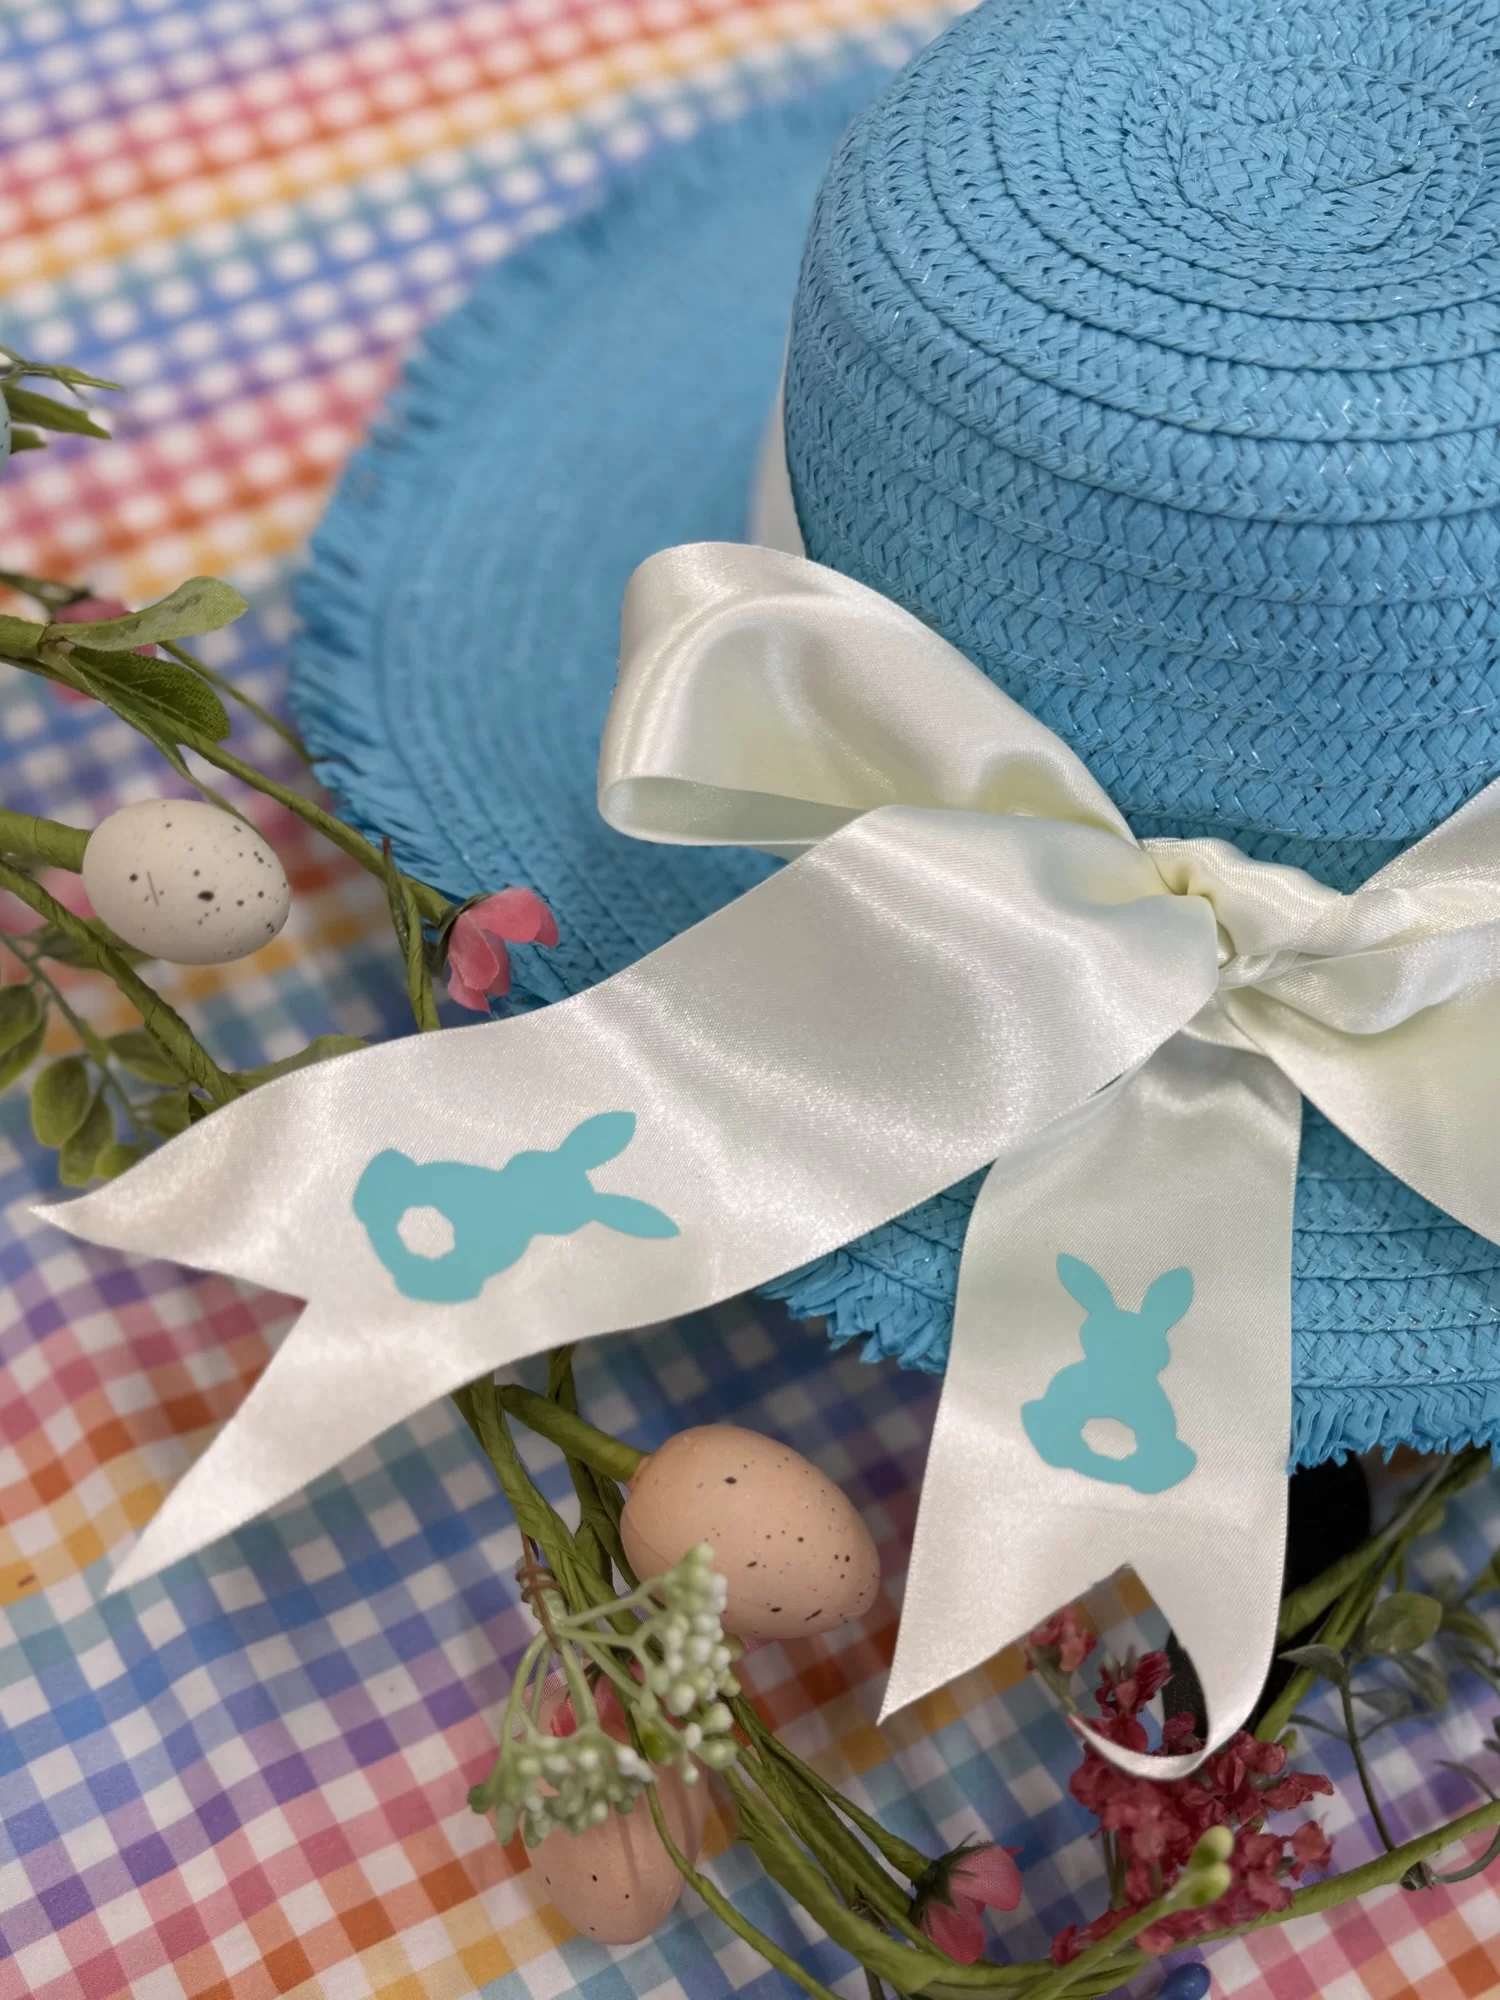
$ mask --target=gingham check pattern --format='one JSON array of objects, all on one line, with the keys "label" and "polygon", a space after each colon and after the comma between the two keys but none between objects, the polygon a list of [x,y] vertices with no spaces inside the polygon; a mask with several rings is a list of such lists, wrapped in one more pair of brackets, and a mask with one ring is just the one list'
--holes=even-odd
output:
[{"label": "gingham check pattern", "polygon": [[[415,1999],[771,1995],[783,1988],[690,1894],[647,1944],[615,1953],[577,1939],[538,1895],[520,1850],[497,1848],[464,1795],[490,1762],[495,1711],[529,1627],[512,1582],[517,1537],[487,1468],[445,1405],[389,1435],[278,1513],[123,1600],[100,1601],[115,1551],[242,1397],[295,1308],[219,1280],[79,1249],[27,1215],[52,1175],[15,1096],[0,1109],[0,2000]],[[933,22],[892,0],[523,0],[467,6],[431,0],[83,0],[10,9],[0,27],[0,338],[128,382],[113,446],[62,447],[17,463],[0,486],[0,563],[78,576],[137,600],[196,570],[226,569],[257,593],[256,612],[213,655],[259,696],[278,699],[287,614],[281,576],[413,332],[460,294],[468,272],[569,213],[621,164],[861,46],[895,57]],[[874,1728],[935,1394],[927,1380],[839,1357],[767,1309],[736,1306],[679,1327],[595,1344],[580,1366],[586,1406],[607,1427],[647,1445],[687,1423],[730,1418],[782,1435],[848,1487],[882,1545],[886,1588],[862,1628],[752,1654],[747,1675],[770,1718],[828,1775],[932,1851],[979,1829],[1019,1849],[1028,1896],[995,1948],[1029,1955],[1102,1902],[1098,1857],[1065,1786],[1076,1752],[1048,1696],[1009,1653],[880,1732]],[[377,887],[281,815],[262,816],[298,891],[288,933],[244,968],[173,973],[167,990],[228,1062],[266,1060],[327,1029],[378,1036],[401,1025],[400,985]],[[1216,1993],[1452,2000],[1500,1991],[1500,1901],[1481,1881],[1412,1898],[1397,1891],[1215,1952]],[[82,823],[161,786],[155,758],[117,724],[14,675],[0,690],[4,803]],[[1417,1831],[1473,1802],[1472,1788],[1436,1760],[1473,1756],[1493,1704],[1473,1687],[1440,1728],[1377,1738],[1376,1770],[1399,1830]],[[717,1824],[708,1845],[716,1878],[760,1925],[851,1996],[864,1982],[792,1915]],[[1475,1495],[1430,1567],[1473,1565],[1500,1530],[1500,1496]],[[1326,1815],[1345,1867],[1374,1851],[1341,1755],[1318,1741],[1341,1792]],[[1101,1592],[1093,1607],[1117,1646],[1160,1630],[1131,1587]],[[67,992],[111,1028],[128,1023],[89,980],[68,976]],[[551,1494],[567,1485],[553,1453],[537,1452]]]}]

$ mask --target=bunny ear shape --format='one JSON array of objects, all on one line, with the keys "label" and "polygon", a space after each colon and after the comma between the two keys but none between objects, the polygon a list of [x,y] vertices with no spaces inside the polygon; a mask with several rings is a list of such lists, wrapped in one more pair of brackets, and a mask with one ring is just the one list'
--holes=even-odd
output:
[{"label": "bunny ear shape", "polygon": [[1066,1290],[1090,1314],[1103,1314],[1114,1310],[1115,1303],[1109,1285],[1092,1266],[1066,1253],[1058,1254],[1056,1263],[1057,1275]]},{"label": "bunny ear shape", "polygon": [[629,1111],[615,1111],[590,1117],[574,1128],[557,1149],[559,1155],[578,1167],[591,1169],[617,1156],[629,1145],[636,1129],[636,1115]]},{"label": "bunny ear shape", "polygon": [[1153,1281],[1146,1294],[1140,1316],[1164,1333],[1181,1319],[1190,1307],[1194,1294],[1193,1272],[1182,1266],[1163,1274]]},{"label": "bunny ear shape", "polygon": [[634,1237],[663,1239],[677,1236],[680,1232],[675,1222],[662,1211],[650,1204],[632,1197],[610,1193],[595,1193],[593,1219],[617,1231]]}]

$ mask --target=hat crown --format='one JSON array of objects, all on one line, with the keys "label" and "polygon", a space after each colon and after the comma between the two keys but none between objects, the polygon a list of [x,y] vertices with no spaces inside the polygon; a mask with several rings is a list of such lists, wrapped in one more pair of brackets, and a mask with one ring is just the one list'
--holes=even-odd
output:
[{"label": "hat crown", "polygon": [[1500,0],[1451,11],[1327,0],[1152,0],[1126,7],[987,1],[922,53],[851,127],[824,181],[803,261],[787,367],[787,459],[807,553],[889,594],[935,627],[1079,751],[1142,835],[1215,833],[1349,887],[1446,817],[1500,767]]}]

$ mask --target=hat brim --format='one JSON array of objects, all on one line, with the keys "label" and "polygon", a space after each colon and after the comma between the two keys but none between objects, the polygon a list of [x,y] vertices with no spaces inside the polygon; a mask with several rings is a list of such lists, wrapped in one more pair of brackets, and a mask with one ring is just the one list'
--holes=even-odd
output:
[{"label": "hat brim", "polygon": [[[466,304],[433,331],[376,434],[351,463],[316,539],[298,600],[306,627],[293,656],[293,697],[321,776],[363,831],[389,835],[404,866],[458,897],[518,882],[538,890],[559,916],[559,948],[516,952],[517,993],[544,1002],[598,983],[743,891],[772,865],[746,854],[643,845],[614,835],[596,814],[594,768],[613,681],[622,591],[639,561],[673,543],[743,536],[756,453],[773,402],[802,241],[817,186],[841,130],[882,79],[863,69],[656,155],[594,209],[489,271]],[[1427,1450],[1500,1437],[1500,1253],[1422,1201],[1310,1112],[1298,1190],[1293,1285],[1296,1461],[1405,1441]],[[773,1288],[799,1315],[826,1314],[833,1338],[866,1337],[871,1353],[938,1370],[946,1352],[959,1253],[976,1183],[957,1189]]]}]

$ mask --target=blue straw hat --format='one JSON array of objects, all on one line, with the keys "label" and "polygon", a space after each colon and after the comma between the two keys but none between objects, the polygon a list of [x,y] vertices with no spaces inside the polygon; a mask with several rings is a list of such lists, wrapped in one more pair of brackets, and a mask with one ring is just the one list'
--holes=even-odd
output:
[{"label": "blue straw hat", "polygon": [[[525,882],[552,903],[563,935],[557,952],[516,954],[523,994],[544,1002],[597,982],[742,891],[769,865],[739,854],[635,845],[598,820],[593,781],[626,579],[640,559],[673,542],[738,537],[796,295],[786,367],[788,468],[808,554],[897,598],[1077,749],[1142,835],[1216,835],[1347,889],[1437,825],[1500,770],[1500,0],[1453,10],[1335,0],[1148,0],[1126,7],[991,1],[953,26],[871,102],[877,79],[853,74],[659,155],[594,211],[501,265],[430,339],[380,432],[351,466],[315,544],[294,671],[296,703],[324,776],[360,826],[392,837],[403,863],[456,895]],[[1406,1441],[1428,1449],[1500,1435],[1500,1254],[1381,1170],[1309,1109],[1297,1198],[1293,1296],[1296,1459]],[[777,1285],[792,1309],[918,1368],[943,1366],[969,1185]]]}]

